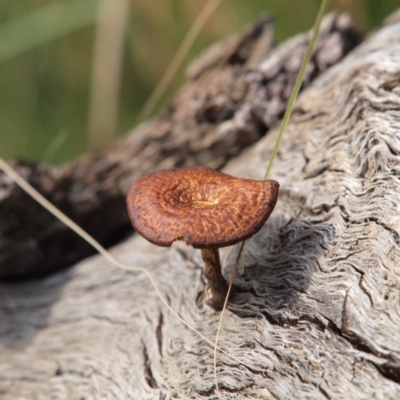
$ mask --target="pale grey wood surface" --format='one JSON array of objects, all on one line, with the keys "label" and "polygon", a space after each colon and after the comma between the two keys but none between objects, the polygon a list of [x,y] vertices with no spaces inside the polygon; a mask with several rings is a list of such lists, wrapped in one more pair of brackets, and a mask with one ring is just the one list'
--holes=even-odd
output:
[{"label": "pale grey wood surface", "polygon": [[[400,107],[400,16],[394,16],[388,24],[372,35],[345,59],[318,78],[301,96],[282,142],[271,176],[282,184],[276,209],[260,233],[247,242],[229,308],[224,318],[219,345],[231,356],[219,353],[217,373],[223,399],[396,399],[400,398]],[[183,325],[165,308],[144,274],[118,270],[98,255],[66,271],[37,282],[0,286],[0,398],[8,399],[215,399],[212,347]],[[189,323],[213,341],[220,315],[202,304],[201,262],[199,252],[181,245],[170,248],[159,248],[134,235],[112,250],[118,259],[148,268],[173,309]],[[244,177],[262,178],[277,135],[276,128],[271,133],[228,164],[223,171]],[[230,277],[238,247],[223,249],[222,260],[225,276]]]}]

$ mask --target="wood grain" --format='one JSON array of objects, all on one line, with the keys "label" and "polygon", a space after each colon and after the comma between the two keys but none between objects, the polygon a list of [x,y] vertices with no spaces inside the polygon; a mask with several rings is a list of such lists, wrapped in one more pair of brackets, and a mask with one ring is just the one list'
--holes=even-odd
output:
[{"label": "wood grain", "polygon": [[[281,186],[280,196],[274,212],[259,234],[247,242],[229,308],[225,315],[219,344],[230,356],[219,353],[217,371],[222,399],[400,399],[400,216],[400,14],[396,14],[337,65],[330,68],[304,90],[298,101],[271,175]],[[143,273],[129,273],[114,268],[98,255],[41,281],[0,286],[0,396],[4,399],[215,399],[212,347],[182,324],[165,308]],[[201,253],[184,245],[164,248],[151,245],[136,234],[112,249],[120,260],[146,267],[153,275],[172,308],[210,340],[214,340],[220,315],[202,304]],[[277,127],[226,165],[224,172],[250,178],[262,177],[277,134]],[[238,248],[226,248],[221,257],[225,275],[229,279]]]}]

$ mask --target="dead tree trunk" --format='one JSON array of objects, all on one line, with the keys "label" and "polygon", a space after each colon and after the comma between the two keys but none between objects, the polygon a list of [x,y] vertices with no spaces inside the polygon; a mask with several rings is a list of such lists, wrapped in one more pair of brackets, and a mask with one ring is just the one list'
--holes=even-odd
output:
[{"label": "dead tree trunk", "polygon": [[[271,176],[281,183],[281,191],[277,207],[264,228],[246,244],[231,300],[223,321],[219,346],[225,353],[218,353],[217,374],[222,399],[400,399],[400,132],[400,17],[398,13],[336,65],[326,71],[306,88],[298,100],[291,122],[284,137]],[[185,326],[165,308],[144,273],[119,271],[98,255],[41,281],[0,286],[0,396],[5,399],[112,399],[216,399],[213,371],[213,349],[207,342]],[[198,251],[182,246],[160,249],[135,235],[113,249],[113,253],[122,261],[146,267],[155,278],[158,286],[174,310],[207,338],[214,341],[219,315],[202,304],[201,258]],[[275,126],[267,135],[228,163],[223,171],[239,176],[262,178],[277,135]],[[221,256],[225,275],[229,280],[237,251],[236,247],[226,249]],[[267,59],[252,67],[261,75],[270,64]]]},{"label": "dead tree trunk", "polygon": [[[52,168],[48,166],[19,164],[18,169],[44,196],[104,245],[110,246],[132,231],[126,212],[125,197],[131,183],[145,174],[157,170],[182,166],[205,165],[220,169],[233,157],[266,134],[272,125],[281,117],[294,82],[307,44],[307,34],[300,35],[277,48],[272,48],[273,32],[271,19],[265,18],[260,22],[211,50],[189,69],[190,79],[168,110],[154,120],[142,125],[116,145],[100,153],[89,156],[61,168]],[[70,265],[93,252],[91,247],[21,191],[6,177],[0,173],[0,280],[42,276]],[[332,15],[325,19],[305,81],[305,87],[323,71],[344,57],[357,43],[358,35],[348,19]],[[257,67],[265,58],[264,67]]]}]

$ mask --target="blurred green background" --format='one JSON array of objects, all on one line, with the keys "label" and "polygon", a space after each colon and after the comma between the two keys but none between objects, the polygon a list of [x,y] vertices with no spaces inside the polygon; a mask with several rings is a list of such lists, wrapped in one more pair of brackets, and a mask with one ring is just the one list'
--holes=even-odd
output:
[{"label": "blurred green background", "polygon": [[[0,156],[7,158],[19,158],[56,164],[65,162],[87,152],[102,147],[135,126],[143,106],[167,67],[186,34],[207,2],[190,0],[19,0],[0,2]],[[238,30],[267,11],[274,16],[276,25],[276,38],[278,42],[312,26],[319,6],[320,0],[222,0],[205,24],[156,110],[165,105],[185,80],[184,71],[186,66],[210,44]],[[399,0],[332,0],[328,8],[348,12],[357,26],[364,32],[370,31],[399,6]]]}]

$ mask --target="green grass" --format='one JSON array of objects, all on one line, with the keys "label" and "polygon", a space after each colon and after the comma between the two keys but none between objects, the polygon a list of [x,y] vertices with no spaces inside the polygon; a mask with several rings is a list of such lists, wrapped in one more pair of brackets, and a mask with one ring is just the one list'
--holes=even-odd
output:
[{"label": "green grass", "polygon": [[[14,158],[61,163],[87,152],[87,131],[96,18],[98,0],[24,0],[9,2],[1,2],[0,8],[0,156],[7,158]],[[205,2],[197,2],[185,0],[163,0],[145,1],[131,1],[127,27],[125,31],[117,128],[118,136],[132,128],[141,109]],[[184,66],[211,43],[231,33],[236,32],[243,26],[253,21],[261,14],[268,11],[276,18],[276,36],[279,41],[311,27],[319,5],[319,0],[294,1],[290,0],[224,0],[207,23],[188,55],[183,66],[164,96],[158,110],[169,100],[184,81]],[[392,11],[397,7],[397,0],[368,0],[340,1],[330,2],[331,8],[348,11],[361,29],[368,31],[375,27]]]}]

